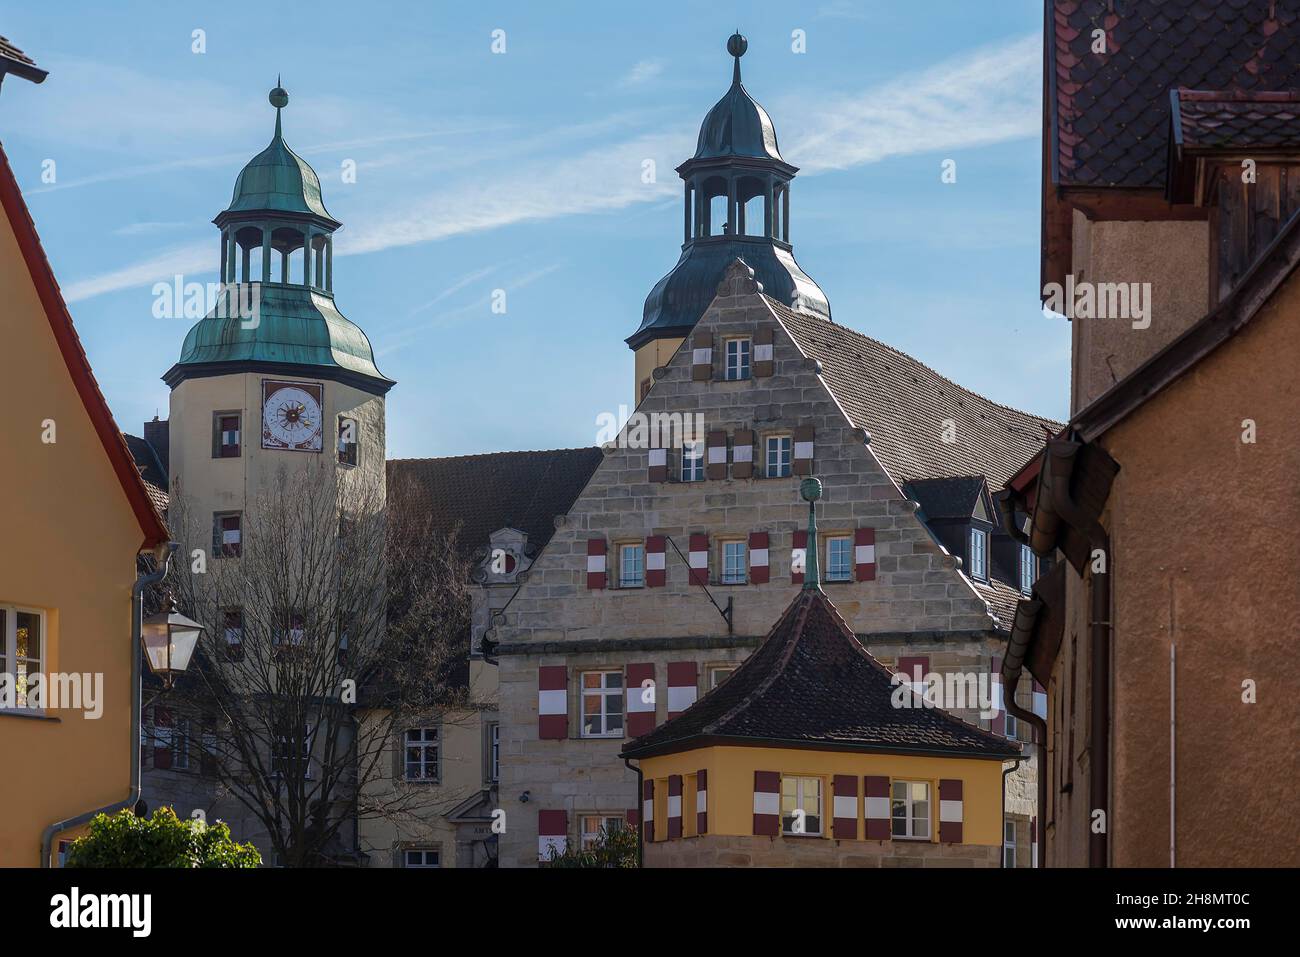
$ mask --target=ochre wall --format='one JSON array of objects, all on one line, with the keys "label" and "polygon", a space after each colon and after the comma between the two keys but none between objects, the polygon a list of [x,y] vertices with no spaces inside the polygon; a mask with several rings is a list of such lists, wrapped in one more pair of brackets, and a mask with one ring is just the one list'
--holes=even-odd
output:
[{"label": "ochre wall", "polygon": [[[932,782],[932,843],[937,843],[939,779],[963,780],[963,844],[1000,846],[1002,839],[1002,761],[754,747],[723,747],[719,746],[641,760],[643,778],[659,780],[673,774],[689,775],[706,769],[709,834],[747,836],[753,833],[754,771],[776,771],[785,775],[823,777],[823,839],[829,842],[832,775],[856,775],[859,779],[859,835],[864,834],[861,778],[870,775]],[[694,811],[694,800],[683,803],[683,815]],[[809,841],[808,837],[776,839],[780,841]],[[666,793],[666,786],[656,785],[656,796]]]},{"label": "ochre wall", "polygon": [[[144,536],[62,359],[7,218],[0,216],[0,288],[4,293],[5,348],[0,350],[0,403],[7,411],[0,433],[0,514],[7,546],[0,550],[0,601],[46,610],[48,658],[42,670],[102,674],[102,717],[89,721],[78,711],[49,711],[45,720],[0,712],[0,765],[6,772],[0,791],[0,865],[38,866],[41,834],[49,823],[128,797],[131,746],[129,724],[132,643],[130,590],[135,577],[135,556]],[[42,420],[55,421],[56,442],[42,443]]]},{"label": "ochre wall", "polygon": [[653,340],[643,345],[635,351],[635,359],[634,398],[633,407],[640,403],[641,396],[641,383],[651,377],[654,369],[666,365],[685,339],[678,338]]}]

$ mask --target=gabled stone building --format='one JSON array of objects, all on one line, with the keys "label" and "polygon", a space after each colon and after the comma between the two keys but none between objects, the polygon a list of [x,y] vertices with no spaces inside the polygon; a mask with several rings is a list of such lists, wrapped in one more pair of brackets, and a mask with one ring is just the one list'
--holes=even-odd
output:
[{"label": "gabled stone building", "polygon": [[[705,121],[696,158],[682,167],[687,193],[688,248],[671,277],[647,298],[645,321],[629,342],[637,352],[638,388],[650,378],[638,417],[703,415],[705,436],[680,445],[659,435],[659,447],[639,447],[635,423],[614,443],[508,606],[493,618],[501,681],[501,803],[510,824],[500,843],[502,866],[533,866],[550,846],[584,839],[602,825],[637,818],[636,775],[617,758],[627,739],[644,734],[721,682],[747,656],[789,603],[809,547],[816,549],[825,573],[824,587],[848,625],[875,657],[913,675],[948,674],[988,686],[1019,593],[1018,582],[999,580],[988,555],[997,532],[971,509],[965,555],[955,554],[922,518],[907,483],[974,476],[999,486],[1060,424],[989,402],[875,340],[832,322],[807,282],[791,277],[787,200],[794,167],[769,167],[779,155],[770,119],[740,86],[738,62],[732,88]],[[1033,760],[1010,776],[1008,805],[1019,846],[1029,848]],[[825,483],[820,540],[808,542],[797,491],[798,476],[815,474]],[[740,182],[759,169],[759,232],[740,239],[728,226],[740,222]],[[771,291],[742,253],[719,265],[705,252],[740,244],[757,260],[788,264]],[[989,708],[947,706],[961,717],[992,727],[997,700],[993,689]],[[725,189],[694,175],[705,160]],[[678,314],[660,324],[665,303],[677,303]],[[701,203],[725,202],[725,211],[705,214]],[[729,50],[739,59],[744,39],[733,38]],[[721,215],[728,229],[711,230]]]}]

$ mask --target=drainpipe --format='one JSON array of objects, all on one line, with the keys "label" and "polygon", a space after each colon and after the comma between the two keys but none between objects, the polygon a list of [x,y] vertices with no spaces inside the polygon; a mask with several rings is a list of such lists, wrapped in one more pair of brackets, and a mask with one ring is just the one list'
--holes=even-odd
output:
[{"label": "drainpipe", "polygon": [[171,558],[179,546],[175,541],[155,549],[154,556],[159,569],[138,577],[132,587],[131,670],[131,685],[132,703],[130,729],[130,792],[125,799],[51,824],[43,831],[40,867],[50,868],[53,843],[59,833],[86,823],[100,813],[110,814],[127,807],[132,807],[139,801],[142,791],[140,749],[141,709],[141,641],[143,602],[143,593],[146,588],[163,580],[167,574]]},{"label": "drainpipe", "polygon": [[[1091,689],[1089,734],[1090,740],[1089,811],[1089,867],[1102,868],[1109,866],[1108,832],[1111,825],[1109,800],[1109,727],[1110,661],[1110,585],[1112,557],[1107,532],[1098,519],[1079,506],[1070,496],[1067,482],[1054,482],[1052,488],[1054,509],[1062,518],[1087,536],[1093,554],[1101,551],[1103,571],[1090,570],[1090,661]],[[1100,834],[1092,830],[1091,815],[1098,810],[1103,811],[1105,826]]]},{"label": "drainpipe", "polygon": [[[1010,768],[1004,769],[1002,773],[1002,813],[1001,818],[1002,826],[1005,832],[1005,819],[1007,778],[1010,774],[1015,772],[1020,766],[1022,759],[1016,758]],[[1003,851],[1000,855],[1000,866],[1005,868],[1005,833],[1003,833],[1001,842]]]},{"label": "drainpipe", "polygon": [[640,766],[633,767],[628,758],[624,758],[624,763],[627,768],[635,772],[637,776],[637,802],[638,836],[637,865],[639,870],[643,868],[645,822],[644,818],[643,783],[643,774]]}]

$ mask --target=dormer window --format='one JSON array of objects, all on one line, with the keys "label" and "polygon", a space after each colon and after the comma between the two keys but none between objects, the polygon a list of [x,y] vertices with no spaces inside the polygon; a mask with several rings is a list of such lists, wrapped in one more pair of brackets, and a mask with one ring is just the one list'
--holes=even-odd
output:
[{"label": "dormer window", "polygon": [[726,342],[725,355],[725,379],[731,381],[746,380],[751,377],[752,340],[748,338],[741,339],[731,339]]},{"label": "dormer window", "polygon": [[969,544],[969,571],[970,577],[981,580],[987,580],[987,562],[988,534],[984,529],[973,527],[970,529]]}]

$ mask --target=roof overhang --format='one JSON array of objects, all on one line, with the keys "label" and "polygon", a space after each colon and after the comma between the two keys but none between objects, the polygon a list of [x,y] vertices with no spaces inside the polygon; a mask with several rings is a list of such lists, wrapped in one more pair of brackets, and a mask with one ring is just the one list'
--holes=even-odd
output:
[{"label": "roof overhang", "polygon": [[868,743],[839,742],[715,735],[693,735],[645,748],[638,748],[634,740],[618,757],[630,759],[644,759],[714,747],[744,747],[872,754],[909,755],[931,757],[946,757],[966,759],[1015,760],[1020,750],[1019,745],[1008,741],[1007,746],[1013,753],[976,749],[937,749],[897,748]]}]

